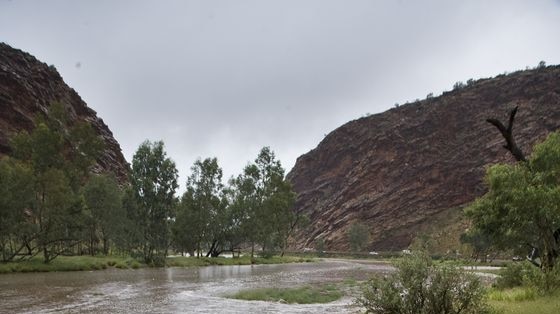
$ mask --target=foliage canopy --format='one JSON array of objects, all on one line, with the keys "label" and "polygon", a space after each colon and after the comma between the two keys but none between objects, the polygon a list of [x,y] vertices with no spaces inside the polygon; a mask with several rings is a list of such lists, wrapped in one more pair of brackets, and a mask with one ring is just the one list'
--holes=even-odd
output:
[{"label": "foliage canopy", "polygon": [[560,133],[556,132],[551,134],[544,142],[535,146],[533,153],[528,160],[514,165],[500,164],[490,167],[487,172],[485,179],[489,190],[484,196],[478,199],[466,209],[467,216],[473,221],[474,231],[487,236],[498,249],[512,249],[520,251],[528,251],[532,249],[534,254],[541,256],[540,261],[533,261],[546,270],[553,268],[558,256],[558,246],[560,222]]}]

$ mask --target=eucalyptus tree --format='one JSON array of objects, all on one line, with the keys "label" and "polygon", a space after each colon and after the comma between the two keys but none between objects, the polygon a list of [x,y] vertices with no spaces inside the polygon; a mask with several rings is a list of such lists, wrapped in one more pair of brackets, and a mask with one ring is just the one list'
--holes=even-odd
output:
[{"label": "eucalyptus tree", "polygon": [[0,159],[0,261],[6,262],[12,260],[24,250],[30,250],[35,229],[33,223],[28,216],[28,211],[33,205],[33,179],[31,169],[20,162],[8,157],[4,157]]},{"label": "eucalyptus tree", "polygon": [[132,189],[136,200],[137,210],[133,215],[135,224],[142,236],[140,246],[146,263],[158,265],[164,265],[170,240],[170,224],[174,216],[175,192],[178,186],[177,181],[178,173],[174,162],[168,158],[164,149],[164,144],[161,140],[156,142],[144,141],[133,156],[131,179]]},{"label": "eucalyptus tree", "polygon": [[350,245],[351,250],[354,252],[360,252],[366,249],[369,240],[370,234],[369,230],[367,226],[363,224],[358,222],[353,222],[350,226],[347,232],[348,241]]},{"label": "eucalyptus tree", "polygon": [[249,164],[244,168],[243,173],[234,178],[230,182],[232,197],[232,201],[230,207],[235,218],[234,224],[236,233],[241,240],[251,245],[251,258],[254,258],[255,245],[259,239],[259,218],[257,215],[261,201],[257,189],[257,183],[259,179],[258,170],[254,164]]},{"label": "eucalyptus tree", "polygon": [[466,210],[467,215],[472,219],[475,230],[488,237],[497,248],[504,249],[519,249],[523,247],[528,247],[533,250],[532,254],[535,258],[540,256],[540,265],[545,271],[551,269],[556,265],[559,252],[560,225],[560,133],[556,132],[551,134],[544,142],[535,146],[533,153],[525,163],[513,165],[503,164],[495,165],[488,169],[485,180],[489,190],[486,195],[478,199],[470,206]]},{"label": "eucalyptus tree", "polygon": [[61,253],[71,253],[74,246],[80,243],[83,237],[84,221],[83,203],[79,191],[87,178],[102,146],[102,141],[95,134],[91,126],[86,123],[78,123],[70,124],[65,114],[65,107],[58,102],[50,106],[48,115],[36,119],[36,128],[29,133],[23,132],[18,134],[12,140],[13,157],[28,167],[32,173],[33,183],[33,194],[34,200],[27,212],[30,220],[35,224],[35,234],[29,237],[36,239],[37,251],[30,247],[29,251],[42,254],[46,264]]},{"label": "eucalyptus tree", "polygon": [[104,175],[95,175],[87,182],[83,189],[83,195],[89,220],[87,227],[89,232],[90,250],[91,256],[97,253],[97,242],[98,238],[102,244],[102,252],[107,256],[111,243],[118,243],[117,237],[122,237],[125,223],[126,216],[122,204],[122,194],[114,176]]},{"label": "eucalyptus tree", "polygon": [[223,229],[225,224],[224,215],[226,207],[223,197],[222,170],[219,166],[216,158],[207,158],[203,160],[196,160],[191,169],[192,173],[187,180],[186,187],[186,191],[182,197],[178,212],[178,219],[176,223],[175,233],[176,237],[184,247],[192,249],[193,243],[199,258],[205,245],[208,249],[207,255],[219,255],[223,239]]},{"label": "eucalyptus tree", "polygon": [[290,184],[284,179],[284,170],[272,151],[269,147],[263,147],[259,153],[255,161],[244,168],[243,173],[231,182],[236,191],[233,203],[240,221],[240,229],[246,240],[251,246],[251,257],[253,257],[255,245],[259,244],[264,252],[279,248],[283,250],[287,245],[287,240],[296,225],[299,217],[292,210],[295,195]]},{"label": "eucalyptus tree", "polygon": [[268,147],[263,147],[257,157],[254,164],[258,174],[258,179],[256,182],[256,189],[259,202],[254,213],[259,223],[257,230],[257,236],[260,240],[263,251],[272,250],[279,248],[283,251],[287,245],[288,238],[295,227],[299,217],[293,211],[293,204],[295,200],[295,195],[289,182],[285,179],[284,170],[279,160],[276,160],[274,152]]}]

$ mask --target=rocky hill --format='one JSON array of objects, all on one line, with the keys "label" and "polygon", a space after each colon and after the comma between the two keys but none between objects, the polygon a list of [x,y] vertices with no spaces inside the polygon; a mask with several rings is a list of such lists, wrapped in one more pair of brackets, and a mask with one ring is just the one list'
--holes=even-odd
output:
[{"label": "rocky hill", "polygon": [[50,103],[59,102],[63,104],[67,110],[70,121],[89,121],[105,143],[105,150],[98,162],[97,169],[115,173],[122,183],[126,179],[129,167],[121,151],[119,144],[113,137],[112,133],[102,119],[97,116],[95,111],[89,108],[86,104],[74,90],[66,85],[62,78],[55,68],[39,61],[31,55],[20,50],[15,49],[4,43],[0,43],[0,156],[10,153],[9,140],[15,133],[24,130],[30,130],[34,128],[34,119],[36,115],[46,113]]},{"label": "rocky hill", "polygon": [[560,65],[516,72],[490,79],[482,79],[436,97],[401,106],[388,111],[349,122],[327,135],[316,148],[299,158],[288,176],[298,194],[296,209],[309,215],[312,225],[298,236],[298,247],[312,247],[315,239],[322,238],[329,250],[344,250],[348,248],[346,231],[355,221],[368,224],[371,232],[370,250],[395,250],[407,247],[415,236],[439,222],[441,218],[469,203],[485,192],[483,177],[486,166],[498,162],[513,162],[513,159],[503,147],[504,141],[497,129],[484,120],[488,118],[498,118],[505,122],[511,109],[519,105],[514,127],[514,133],[520,147],[527,155],[534,143],[543,140],[547,134],[558,129],[560,125]]}]

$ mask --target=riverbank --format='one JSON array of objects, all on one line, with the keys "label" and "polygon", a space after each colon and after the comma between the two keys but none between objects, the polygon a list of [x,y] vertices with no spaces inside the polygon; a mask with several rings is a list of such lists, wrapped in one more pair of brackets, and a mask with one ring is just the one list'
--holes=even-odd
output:
[{"label": "riverbank", "polygon": [[[48,264],[43,263],[42,258],[36,257],[29,260],[18,262],[0,263],[0,274],[5,273],[49,272],[58,271],[87,271],[100,270],[109,268],[128,269],[135,269],[148,266],[130,257],[108,256],[59,256]],[[268,258],[254,258],[252,262],[249,256],[243,256],[238,258],[232,258],[218,257],[216,258],[172,257],[167,258],[167,267],[196,267],[216,265],[240,265],[263,264],[278,264],[291,263],[312,262],[316,259],[288,256],[281,257],[275,256]]]},{"label": "riverbank", "polygon": [[168,267],[192,267],[201,266],[224,265],[240,265],[263,264],[278,264],[291,263],[314,262],[318,259],[290,256],[274,256],[267,258],[255,257],[252,262],[250,256],[245,256],[245,255],[238,258],[214,257],[216,258],[203,257],[199,258],[189,257],[167,257],[166,263]]},{"label": "riverbank", "polygon": [[524,287],[516,287],[518,288],[509,289],[502,291],[488,291],[489,303],[497,314],[521,314],[544,313],[560,313],[560,291],[556,291],[546,295],[540,295],[530,288]]},{"label": "riverbank", "polygon": [[16,273],[66,271],[85,271],[100,270],[109,268],[128,269],[135,269],[146,266],[135,259],[129,257],[107,256],[60,256],[47,264],[43,263],[43,259],[39,257],[35,257],[29,260],[18,262],[0,263],[0,274],[5,273]]}]

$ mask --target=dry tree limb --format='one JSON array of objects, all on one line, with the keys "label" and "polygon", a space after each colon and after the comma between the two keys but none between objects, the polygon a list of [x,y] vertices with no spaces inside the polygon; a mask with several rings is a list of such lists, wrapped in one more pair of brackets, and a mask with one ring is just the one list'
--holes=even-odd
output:
[{"label": "dry tree limb", "polygon": [[488,119],[485,121],[495,126],[499,130],[506,141],[506,145],[502,146],[505,148],[512,154],[517,161],[527,161],[523,153],[516,143],[513,137],[513,125],[514,119],[518,109],[517,105],[510,113],[509,121],[507,127],[504,126],[503,123],[496,119]]}]

